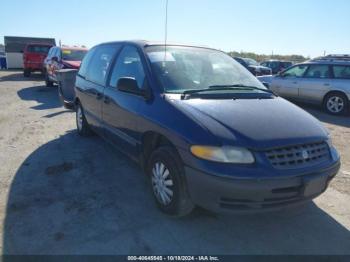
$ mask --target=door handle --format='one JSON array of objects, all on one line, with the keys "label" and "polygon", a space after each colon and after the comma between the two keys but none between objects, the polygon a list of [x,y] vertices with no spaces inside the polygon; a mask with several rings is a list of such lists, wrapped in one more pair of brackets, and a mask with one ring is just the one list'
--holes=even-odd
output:
[{"label": "door handle", "polygon": [[98,92],[96,92],[96,99],[100,100],[102,97],[103,96],[102,93]]},{"label": "door handle", "polygon": [[105,96],[103,101],[105,104],[109,104],[110,102],[110,98],[107,96]]}]

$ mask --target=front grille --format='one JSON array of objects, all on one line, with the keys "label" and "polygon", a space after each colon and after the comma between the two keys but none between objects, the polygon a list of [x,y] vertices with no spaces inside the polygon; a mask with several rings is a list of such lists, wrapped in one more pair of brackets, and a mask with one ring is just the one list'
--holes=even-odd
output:
[{"label": "front grille", "polygon": [[266,151],[265,154],[272,166],[278,169],[287,169],[308,167],[317,164],[327,161],[330,157],[329,148],[326,142],[319,142],[315,143],[300,145],[290,146]]}]

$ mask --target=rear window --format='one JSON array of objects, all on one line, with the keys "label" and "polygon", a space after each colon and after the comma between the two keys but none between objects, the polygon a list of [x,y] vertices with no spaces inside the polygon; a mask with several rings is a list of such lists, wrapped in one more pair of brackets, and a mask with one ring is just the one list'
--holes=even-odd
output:
[{"label": "rear window", "polygon": [[67,49],[62,49],[62,58],[63,60],[72,61],[82,61],[84,57],[87,52],[87,50],[68,49]]},{"label": "rear window", "polygon": [[27,52],[33,53],[37,53],[46,54],[48,53],[51,47],[51,46],[34,45],[31,45],[27,47]]},{"label": "rear window", "polygon": [[292,63],[290,62],[283,62],[282,64],[283,68],[288,68],[292,66]]},{"label": "rear window", "polygon": [[333,66],[333,69],[334,77],[338,79],[350,79],[350,66]]}]

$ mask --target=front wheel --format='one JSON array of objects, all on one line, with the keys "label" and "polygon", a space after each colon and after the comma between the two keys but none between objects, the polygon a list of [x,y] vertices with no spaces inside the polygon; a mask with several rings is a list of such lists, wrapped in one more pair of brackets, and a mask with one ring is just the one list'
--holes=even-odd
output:
[{"label": "front wheel", "polygon": [[183,165],[176,152],[172,147],[165,146],[155,150],[152,154],[149,161],[147,171],[150,181],[154,198],[156,203],[160,210],[167,214],[175,216],[184,216],[189,214],[193,210],[194,206],[188,194],[186,184],[183,167]]},{"label": "front wheel", "polygon": [[324,107],[326,111],[327,112],[334,115],[343,115],[347,113],[349,106],[349,101],[347,97],[343,94],[339,93],[331,93],[326,96],[324,102]]},{"label": "front wheel", "polygon": [[76,110],[76,122],[78,134],[82,136],[90,136],[92,133],[89,125],[85,118],[84,111],[81,105],[82,104],[78,104]]}]

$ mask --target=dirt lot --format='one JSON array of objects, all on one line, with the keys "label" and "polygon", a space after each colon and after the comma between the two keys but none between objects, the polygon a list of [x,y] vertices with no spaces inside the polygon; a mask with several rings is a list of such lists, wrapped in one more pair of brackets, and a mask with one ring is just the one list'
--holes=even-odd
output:
[{"label": "dirt lot", "polygon": [[0,250],[2,254],[151,254],[158,253],[187,254],[191,253],[210,254],[350,254],[350,118],[329,116],[314,108],[304,108],[323,122],[330,129],[335,144],[341,153],[343,165],[341,171],[325,194],[309,204],[302,207],[267,213],[238,215],[217,215],[198,209],[190,217],[182,219],[170,218],[162,214],[155,208],[145,177],[136,165],[98,137],[82,138],[76,134],[74,113],[63,109],[60,105],[56,88],[46,88],[39,74],[25,80],[20,71],[2,72],[0,74],[0,148],[0,222],[2,226],[0,233]]}]

